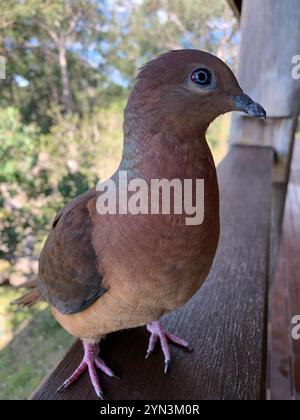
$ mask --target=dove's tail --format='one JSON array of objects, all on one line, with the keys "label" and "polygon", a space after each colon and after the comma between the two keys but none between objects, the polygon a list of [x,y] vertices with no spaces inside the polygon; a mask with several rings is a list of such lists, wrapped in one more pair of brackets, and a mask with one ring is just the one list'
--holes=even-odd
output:
[{"label": "dove's tail", "polygon": [[11,302],[11,305],[15,305],[19,307],[25,308],[26,307],[31,307],[37,303],[43,301],[43,300],[36,287],[36,280],[29,282],[22,286],[23,287],[27,287],[25,288],[31,289],[21,297]]}]

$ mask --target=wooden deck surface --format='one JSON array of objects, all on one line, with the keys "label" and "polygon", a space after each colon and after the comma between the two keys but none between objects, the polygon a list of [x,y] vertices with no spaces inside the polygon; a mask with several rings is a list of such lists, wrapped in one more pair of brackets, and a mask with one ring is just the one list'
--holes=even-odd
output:
[{"label": "wooden deck surface", "polygon": [[292,165],[292,169],[286,202],[278,267],[270,294],[269,350],[269,364],[268,368],[269,384],[268,398],[272,400],[300,400],[300,340],[296,341],[292,339],[291,331],[292,327],[291,321],[294,315],[300,315],[300,137],[296,141]]},{"label": "wooden deck surface", "polygon": [[[221,222],[222,226],[220,243],[213,268],[206,283],[194,297],[182,308],[166,316],[163,321],[169,330],[187,340],[195,350],[190,354],[172,346],[173,364],[170,374],[164,376],[162,353],[158,350],[145,361],[145,354],[149,335],[144,327],[112,334],[103,342],[101,356],[120,377],[120,381],[110,379],[98,374],[107,400],[253,400],[265,398],[267,318],[266,314],[271,192],[271,177],[273,158],[273,152],[270,148],[256,147],[232,147],[232,148],[218,169],[221,197]],[[75,368],[82,357],[82,349],[78,340],[62,361],[31,398],[44,400],[63,399],[97,399],[86,373],[69,389],[58,394],[56,390]]]}]

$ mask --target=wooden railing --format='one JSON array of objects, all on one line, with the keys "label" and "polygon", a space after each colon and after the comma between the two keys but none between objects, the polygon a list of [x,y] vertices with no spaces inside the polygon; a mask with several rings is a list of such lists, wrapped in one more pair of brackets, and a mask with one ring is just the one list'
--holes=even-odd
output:
[{"label": "wooden railing", "polygon": [[[165,316],[164,323],[168,329],[189,341],[195,351],[188,353],[172,348],[173,364],[170,374],[164,376],[162,354],[158,351],[145,361],[148,334],[144,327],[112,334],[103,342],[101,355],[121,378],[120,382],[100,375],[101,383],[107,398],[111,400],[121,399],[128,400],[203,400],[207,399],[220,400],[253,400],[265,398],[266,371],[267,303],[269,258],[270,216],[272,182],[271,177],[273,161],[273,152],[271,148],[249,146],[233,146],[218,169],[221,199],[221,238],[213,268],[205,284],[195,296],[182,308]],[[96,398],[87,374],[82,377],[69,389],[63,392],[57,393],[57,389],[76,367],[82,358],[82,350],[80,342],[76,341],[60,363],[34,394],[32,399],[45,399],[49,400],[62,399],[91,400]]]}]

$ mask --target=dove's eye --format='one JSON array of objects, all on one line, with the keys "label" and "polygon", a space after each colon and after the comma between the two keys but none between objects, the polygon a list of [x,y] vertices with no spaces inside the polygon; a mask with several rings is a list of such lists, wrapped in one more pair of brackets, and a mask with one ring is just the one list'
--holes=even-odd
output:
[{"label": "dove's eye", "polygon": [[195,70],[192,74],[191,78],[194,83],[201,86],[209,86],[211,83],[212,79],[212,75],[210,71],[206,69],[201,68],[196,70]]}]

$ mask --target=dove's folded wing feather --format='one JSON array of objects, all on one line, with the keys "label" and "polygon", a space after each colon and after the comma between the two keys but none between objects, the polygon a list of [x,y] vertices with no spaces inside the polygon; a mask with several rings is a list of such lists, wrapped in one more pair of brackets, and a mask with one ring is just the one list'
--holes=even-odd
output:
[{"label": "dove's folded wing feather", "polygon": [[106,290],[102,283],[102,277],[98,270],[98,261],[91,240],[93,226],[93,222],[88,209],[88,204],[96,195],[96,190],[91,190],[79,196],[58,213],[53,223],[52,229],[40,257],[40,268],[38,286],[39,292],[43,297],[46,300],[63,314],[70,314],[82,311],[89,306],[103,294]]}]

